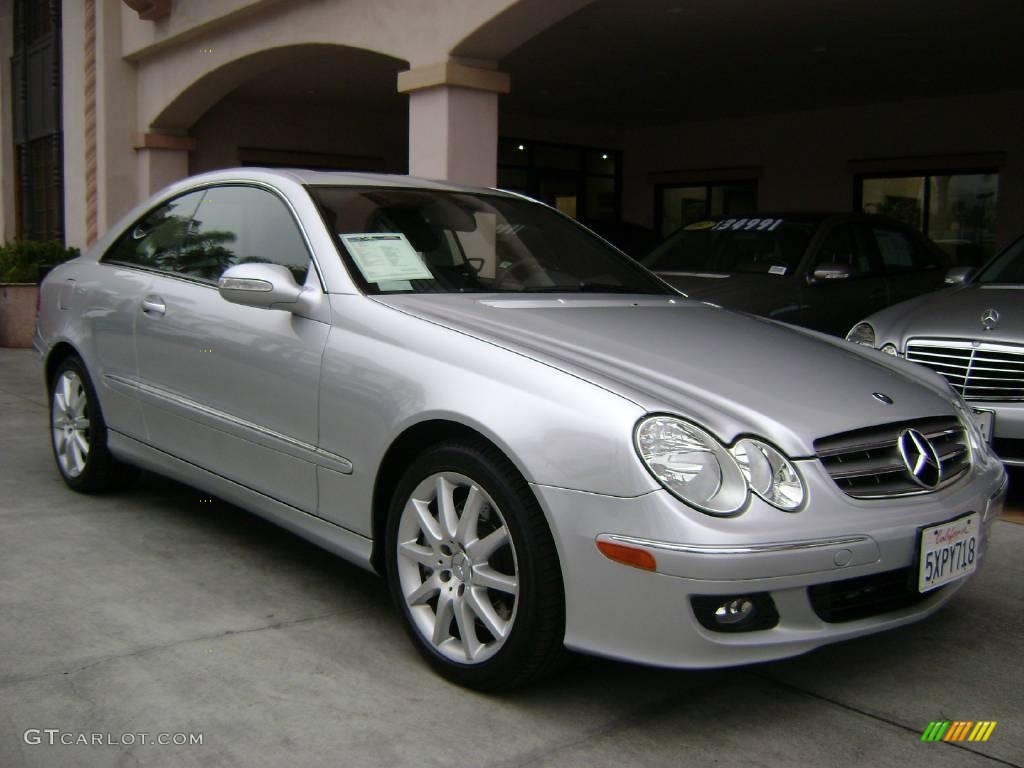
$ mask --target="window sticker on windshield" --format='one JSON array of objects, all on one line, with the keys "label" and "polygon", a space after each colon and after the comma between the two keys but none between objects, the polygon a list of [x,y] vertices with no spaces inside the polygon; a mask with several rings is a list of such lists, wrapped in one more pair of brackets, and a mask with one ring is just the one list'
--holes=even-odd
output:
[{"label": "window sticker on windshield", "polygon": [[715,231],[731,230],[734,231],[738,230],[751,231],[774,231],[783,223],[783,219],[777,218],[731,218],[716,222],[712,228]]},{"label": "window sticker on windshield", "polygon": [[715,227],[715,221],[700,221],[688,225],[684,227],[685,230],[690,231],[709,229]]},{"label": "window sticker on windshield", "polygon": [[408,280],[382,280],[377,282],[377,286],[379,290],[387,292],[392,291],[407,291],[412,290],[412,283]]},{"label": "window sticker on windshield", "polygon": [[778,275],[785,275],[787,272],[787,266],[781,265],[773,265],[768,270],[769,274]]},{"label": "window sticker on windshield", "polygon": [[421,279],[432,279],[433,277],[421,258],[402,233],[365,233],[363,234],[339,234],[340,238],[351,255],[364,278],[372,283]]}]

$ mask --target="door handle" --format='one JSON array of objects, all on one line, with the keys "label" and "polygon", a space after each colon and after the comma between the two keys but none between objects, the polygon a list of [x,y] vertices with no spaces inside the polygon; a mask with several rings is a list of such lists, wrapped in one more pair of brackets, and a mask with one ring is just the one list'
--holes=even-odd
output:
[{"label": "door handle", "polygon": [[144,298],[141,303],[142,310],[145,314],[153,316],[163,316],[166,311],[166,306],[163,300],[157,296],[151,295]]}]

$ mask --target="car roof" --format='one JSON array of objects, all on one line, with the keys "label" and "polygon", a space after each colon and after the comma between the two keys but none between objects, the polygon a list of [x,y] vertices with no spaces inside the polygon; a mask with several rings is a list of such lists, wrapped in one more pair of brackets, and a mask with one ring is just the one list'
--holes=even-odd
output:
[{"label": "car roof", "polygon": [[901,223],[896,220],[885,216],[856,211],[767,211],[743,215],[713,215],[702,218],[706,221],[722,221],[730,219],[778,219],[802,221],[818,223],[835,218],[866,220],[874,220]]},{"label": "car roof", "polygon": [[323,171],[300,168],[278,168],[247,166],[213,171],[192,176],[182,181],[190,186],[218,182],[250,179],[254,181],[269,181],[274,178],[285,179],[306,186],[345,186],[401,188],[457,192],[499,194],[511,197],[520,197],[514,193],[487,187],[467,185],[406,175],[350,171]]}]

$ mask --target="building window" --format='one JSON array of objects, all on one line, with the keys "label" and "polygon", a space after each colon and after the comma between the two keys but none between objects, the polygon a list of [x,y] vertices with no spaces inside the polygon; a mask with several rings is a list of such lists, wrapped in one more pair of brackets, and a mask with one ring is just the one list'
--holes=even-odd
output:
[{"label": "building window", "polygon": [[12,99],[15,154],[15,202],[17,213],[16,235],[20,238],[36,240],[63,240],[63,177],[61,115],[60,0],[14,0],[14,53],[12,57]]},{"label": "building window", "polygon": [[500,138],[498,150],[498,187],[528,195],[551,205],[569,216],[590,223],[618,223],[621,219],[621,153],[613,150],[572,145],[565,145],[508,138]]},{"label": "building window", "polygon": [[957,264],[976,266],[987,260],[995,252],[998,187],[998,171],[989,169],[972,172],[943,173],[908,175],[860,176],[856,182],[857,207],[867,213],[884,215],[898,220],[924,233],[951,256]]},{"label": "building window", "polygon": [[656,227],[663,237],[688,224],[715,216],[746,216],[756,212],[757,190],[756,180],[722,183],[707,183],[676,185],[661,185],[657,187],[656,218]]}]

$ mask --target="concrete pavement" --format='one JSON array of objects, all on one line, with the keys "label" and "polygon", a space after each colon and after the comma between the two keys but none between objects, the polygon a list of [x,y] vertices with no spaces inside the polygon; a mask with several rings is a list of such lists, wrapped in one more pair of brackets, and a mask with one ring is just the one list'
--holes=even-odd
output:
[{"label": "concrete pavement", "polygon": [[[827,648],[794,660],[723,671],[669,672],[586,658],[547,685],[492,698],[452,687],[431,674],[404,637],[382,582],[254,516],[178,484],[147,474],[128,491],[93,497],[75,495],[62,484],[50,456],[38,363],[30,352],[0,350],[0,766],[365,766],[708,766],[1024,766],[1024,558],[1024,526],[998,520],[986,568],[941,614],[915,626]],[[999,723],[986,743],[921,743],[920,734],[931,720],[995,720]],[[60,745],[60,734],[139,734],[202,734],[202,745]],[[38,729],[40,744],[25,743],[27,729]],[[45,729],[58,729],[57,744],[47,745]],[[1014,505],[1022,506],[1018,475]]]}]

